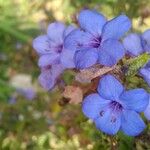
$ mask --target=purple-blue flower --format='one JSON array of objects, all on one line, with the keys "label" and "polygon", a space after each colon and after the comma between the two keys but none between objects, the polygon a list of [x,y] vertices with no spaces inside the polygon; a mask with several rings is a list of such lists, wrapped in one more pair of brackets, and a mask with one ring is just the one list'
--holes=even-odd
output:
[{"label": "purple-blue flower", "polygon": [[17,88],[16,90],[18,93],[22,95],[29,100],[33,100],[35,98],[36,94],[35,90],[32,88]]},{"label": "purple-blue flower", "polygon": [[117,63],[124,55],[124,50],[123,46],[120,42],[119,39],[130,29],[131,25],[131,23],[128,17],[124,15],[121,15],[109,21],[107,21],[105,17],[101,14],[93,10],[87,10],[89,9],[85,10],[82,10],[78,16],[78,20],[80,27],[72,32],[66,37],[64,45],[66,49],[73,51],[72,56],[73,57],[75,62],[76,68],[81,69],[89,67],[97,63],[108,66],[111,66]]},{"label": "purple-blue flower", "polygon": [[149,95],[149,103],[144,112],[144,114],[148,121],[149,120],[150,122],[150,93]]},{"label": "purple-blue flower", "polygon": [[51,23],[48,27],[47,34],[45,35],[38,36],[37,38],[33,40],[33,46],[35,50],[36,50],[40,57],[38,63],[38,64],[41,69],[41,73],[39,77],[39,81],[42,86],[46,89],[48,90],[53,88],[56,83],[59,76],[63,71],[66,68],[72,68],[74,67],[74,63],[73,59],[67,59],[67,61],[63,62],[65,58],[64,57],[65,54],[64,49],[64,40],[67,35],[75,29],[73,26],[70,26],[66,27],[63,23],[57,22],[53,22],[55,23]]},{"label": "purple-blue flower", "polygon": [[[131,55],[132,56],[137,56],[145,52],[150,53],[150,29],[147,30],[142,34],[141,35],[134,33],[129,34],[123,41],[123,44],[125,48],[127,54]],[[150,60],[144,67],[140,69],[139,73],[145,80],[149,85],[150,87]]]},{"label": "purple-blue flower", "polygon": [[140,69],[139,74],[142,76],[149,86],[150,86],[150,60],[149,63],[144,66],[144,67]]},{"label": "purple-blue flower", "polygon": [[98,93],[91,94],[84,99],[82,106],[82,110],[85,115],[89,118],[93,120],[97,128],[102,131],[108,134],[112,135],[116,134],[119,130],[121,130],[126,134],[132,136],[136,136],[141,133],[144,129],[145,128],[145,124],[139,114],[140,112],[144,111],[148,104],[149,96],[147,92],[143,89],[134,89],[126,91],[122,85],[116,78],[111,75],[107,75],[102,77],[100,81],[97,89]]},{"label": "purple-blue flower", "polygon": [[57,65],[53,65],[44,67],[41,68],[41,74],[39,76],[39,81],[41,85],[44,89],[49,90],[53,88],[57,82],[57,78],[58,79],[60,75],[64,70],[63,66],[60,64],[55,64]]}]

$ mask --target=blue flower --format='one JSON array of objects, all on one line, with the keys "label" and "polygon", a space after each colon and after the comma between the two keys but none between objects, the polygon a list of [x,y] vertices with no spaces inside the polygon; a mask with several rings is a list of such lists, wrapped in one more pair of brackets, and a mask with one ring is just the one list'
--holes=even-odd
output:
[{"label": "blue flower", "polygon": [[[127,54],[131,55],[132,56],[137,56],[145,52],[150,53],[150,29],[147,30],[142,34],[141,35],[134,33],[129,34],[123,41],[123,44],[125,48]],[[140,69],[139,73],[145,80],[149,85],[150,87],[150,60],[144,67]]]},{"label": "blue flower", "polygon": [[150,93],[149,95],[149,103],[144,112],[145,117],[150,121]]},{"label": "blue flower", "polygon": [[41,75],[40,73],[38,80],[39,78],[39,82],[44,89],[47,90],[51,90],[55,85],[56,84],[59,77],[64,70],[63,66],[60,64],[52,64],[54,65],[43,67],[41,69]]},{"label": "blue flower", "polygon": [[64,60],[66,55],[64,51],[65,51],[64,46],[64,40],[67,35],[75,29],[73,26],[70,26],[66,27],[63,23],[57,22],[53,22],[55,23],[51,23],[48,27],[47,33],[48,34],[39,36],[33,40],[33,46],[36,51],[39,55],[40,57],[38,63],[38,64],[41,69],[41,73],[39,77],[39,81],[43,88],[44,88],[47,90],[49,90],[53,88],[56,83],[59,76],[63,71],[66,68],[73,68],[74,66],[74,60],[70,58],[70,55],[68,53],[67,56],[70,59]]},{"label": "blue flower", "polygon": [[108,66],[111,66],[117,63],[124,55],[124,50],[123,46],[119,41],[120,38],[130,29],[131,25],[131,23],[128,17],[124,15],[121,15],[109,21],[107,21],[105,17],[101,14],[93,10],[82,10],[78,16],[78,20],[80,27],[72,32],[66,37],[64,46],[68,49],[72,51],[73,51],[72,56],[73,59],[74,57],[76,68],[81,69],[89,67],[97,63]]},{"label": "blue flower", "polygon": [[112,135],[116,134],[119,130],[121,130],[126,134],[131,136],[135,136],[139,134],[144,130],[145,126],[145,124],[141,118],[139,114],[140,112],[144,111],[148,104],[149,95],[148,94],[144,89],[136,89],[125,91],[124,87],[122,85],[116,78],[111,75],[107,75],[102,77],[99,83],[98,88],[98,93],[95,93],[90,95],[85,98],[83,102],[82,109],[83,113],[89,118],[93,120],[97,128],[102,131],[108,134]]},{"label": "blue flower", "polygon": [[35,98],[36,94],[35,90],[32,88],[17,88],[16,90],[19,94],[23,95],[26,99],[31,100],[33,100]]},{"label": "blue flower", "polygon": [[142,76],[149,86],[150,86],[150,60],[149,63],[144,66],[144,67],[140,69],[139,74]]}]

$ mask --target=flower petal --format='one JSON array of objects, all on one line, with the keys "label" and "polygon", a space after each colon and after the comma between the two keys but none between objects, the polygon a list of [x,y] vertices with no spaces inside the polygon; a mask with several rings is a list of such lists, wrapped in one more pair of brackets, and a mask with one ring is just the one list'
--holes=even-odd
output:
[{"label": "flower petal", "polygon": [[150,87],[150,67],[147,67],[140,69],[139,74],[140,72],[140,74],[148,84]]},{"label": "flower petal", "polygon": [[70,33],[65,39],[64,44],[64,46],[66,49],[75,51],[78,50],[83,47],[89,47],[92,37],[92,35],[88,33],[78,29],[76,29]]},{"label": "flower petal", "polygon": [[37,52],[39,54],[45,54],[54,53],[52,46],[53,43],[49,41],[51,40],[49,40],[47,35],[42,35],[40,36],[39,36],[33,40],[33,47]]},{"label": "flower petal", "polygon": [[[96,11],[92,10],[84,9],[86,10],[82,10],[79,15],[78,18],[79,23],[81,28],[90,33],[97,36],[100,35],[101,35],[102,28],[106,22],[106,19],[103,15]],[[92,18],[92,22],[91,20]]]},{"label": "flower petal", "polygon": [[150,94],[149,96],[149,103],[147,107],[144,112],[145,117],[149,120],[150,120]]},{"label": "flower petal", "polygon": [[31,100],[35,98],[36,94],[35,90],[32,88],[19,88],[15,90],[18,92],[29,100]]},{"label": "flower petal", "polygon": [[65,30],[63,34],[63,38],[64,38],[74,30],[76,29],[73,25],[69,25]]},{"label": "flower petal", "polygon": [[130,90],[123,92],[120,98],[124,104],[126,109],[130,109],[138,112],[141,112],[145,110],[148,104],[149,96],[147,92],[143,89],[132,89],[134,90]]},{"label": "flower petal", "polygon": [[63,49],[63,50],[60,57],[61,64],[66,68],[74,68],[75,67],[74,58],[75,51],[72,50],[72,51],[65,49]]},{"label": "flower petal", "polygon": [[107,22],[104,27],[102,33],[102,37],[103,41],[110,38],[115,39],[119,39],[129,30],[131,26],[131,22],[127,16],[125,15],[121,15]]},{"label": "flower petal", "polygon": [[99,49],[99,60],[98,60],[100,64],[104,65],[109,66],[115,65],[125,54],[125,52],[123,46],[119,41],[111,39],[104,41]]},{"label": "flower petal", "polygon": [[39,68],[40,67],[43,67],[54,64],[58,63],[59,59],[59,55],[57,54],[51,55],[53,54],[47,54],[49,55],[44,55],[40,56],[38,63]]},{"label": "flower petal", "polygon": [[150,65],[150,59],[149,61],[146,65],[146,67],[148,67],[149,69]]},{"label": "flower petal", "polygon": [[63,71],[63,67],[60,65],[52,65],[51,68],[42,68],[42,71],[39,77],[39,81],[41,85],[45,90],[49,90],[53,88],[57,80],[57,79],[59,76]]},{"label": "flower petal", "polygon": [[125,37],[123,41],[123,46],[124,44],[125,49],[127,52],[128,53],[134,56],[138,56],[140,54],[144,52],[143,49],[140,36],[137,34],[133,33],[131,34],[130,34],[126,37]]},{"label": "flower petal", "polygon": [[66,28],[64,24],[60,22],[53,22],[55,23],[51,23],[48,27],[47,33],[49,38],[49,39],[58,44],[62,44],[63,42],[63,34],[65,30],[65,28]]},{"label": "flower petal", "polygon": [[98,59],[98,53],[97,49],[93,48],[88,48],[90,49],[86,48],[88,49],[83,49],[76,52],[74,57],[75,65],[77,69],[82,69],[87,68],[95,64],[96,64],[96,63]]},{"label": "flower petal", "polygon": [[130,136],[136,136],[142,132],[145,128],[146,127],[145,124],[141,118],[139,114],[134,111],[130,110],[124,110],[122,117],[122,121],[121,128],[125,134],[126,134]]},{"label": "flower petal", "polygon": [[102,97],[109,100],[114,100],[118,101],[120,96],[124,90],[124,88],[120,82],[114,77],[111,75],[106,75],[102,77],[99,82],[98,89],[97,89],[101,97]]},{"label": "flower petal", "polygon": [[107,111],[104,111],[102,115],[98,117],[95,121],[96,127],[100,130],[101,130],[106,133],[112,135],[116,134],[120,128],[121,124],[121,119],[120,114],[115,114],[111,111],[109,110],[105,110]]},{"label": "flower petal", "polygon": [[56,78],[51,76],[51,74],[50,69],[49,71],[43,72],[42,71],[39,77],[39,82],[42,87],[46,90],[49,90],[53,88],[56,82]]},{"label": "flower petal", "polygon": [[88,95],[86,98],[84,98],[82,105],[82,110],[84,114],[84,115],[93,120],[99,116],[101,114],[99,114],[102,110],[104,108],[108,105],[109,101],[102,98],[96,93]]},{"label": "flower petal", "polygon": [[142,40],[143,38],[145,45],[144,43],[144,47],[145,51],[150,52],[150,29],[146,30],[142,35]]}]

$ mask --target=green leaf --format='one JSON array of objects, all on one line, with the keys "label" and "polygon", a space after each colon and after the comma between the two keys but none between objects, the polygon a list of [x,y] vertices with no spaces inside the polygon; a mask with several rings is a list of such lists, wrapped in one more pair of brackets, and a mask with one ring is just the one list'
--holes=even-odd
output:
[{"label": "green leaf", "polygon": [[72,84],[72,83],[74,80],[75,73],[72,71],[68,70],[64,72],[62,76],[63,79],[66,84],[68,85]]},{"label": "green leaf", "polygon": [[0,24],[0,30],[11,35],[20,40],[23,42],[26,42],[30,40],[32,38],[30,36],[25,34],[21,32],[16,30],[10,26],[6,24]]},{"label": "green leaf", "polygon": [[133,150],[134,141],[134,137],[131,137],[126,135],[121,132],[120,131],[118,135],[119,137],[119,150]]},{"label": "green leaf", "polygon": [[125,63],[124,68],[127,68],[127,70],[125,74],[127,76],[133,76],[137,74],[138,70],[146,64],[150,59],[150,54],[146,53],[143,54],[138,56],[134,58],[132,58]]}]

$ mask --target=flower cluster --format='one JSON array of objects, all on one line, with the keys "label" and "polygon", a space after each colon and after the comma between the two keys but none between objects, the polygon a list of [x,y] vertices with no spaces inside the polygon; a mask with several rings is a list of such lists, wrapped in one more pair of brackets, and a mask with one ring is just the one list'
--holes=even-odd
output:
[{"label": "flower cluster", "polygon": [[[62,64],[63,60],[65,54],[63,54],[65,49],[64,46],[64,40],[68,34],[74,30],[75,28],[74,26],[70,26],[66,27],[63,23],[57,22],[53,23],[48,26],[47,34],[46,35],[42,35],[33,40],[33,46],[35,50],[36,50],[40,57],[38,63],[38,64],[41,69],[41,73],[39,77],[39,81],[44,88],[48,90],[53,88],[59,76],[63,71],[66,67]],[[74,64],[72,60],[68,60],[68,67],[70,66],[74,66]]]},{"label": "flower cluster", "polygon": [[[55,86],[60,76],[65,69],[86,69],[92,66],[99,64],[103,66],[111,67],[118,64],[123,57],[127,54],[131,57],[135,57],[143,53],[150,53],[150,30],[145,31],[142,35],[132,33],[124,37],[131,27],[131,20],[125,15],[121,15],[108,21],[100,12],[86,9],[81,11],[77,17],[78,26],[71,25],[67,27],[63,23],[57,22],[53,23],[48,26],[47,34],[37,37],[33,42],[33,46],[39,55],[39,59],[38,64],[41,69],[41,73],[39,77],[39,82],[45,89],[50,90]],[[146,126],[140,115],[141,111],[145,113],[146,118],[150,120],[150,94],[141,88],[126,90],[120,82],[112,75],[108,74],[102,76],[98,84],[97,92],[89,95],[85,97],[82,103],[82,110],[85,115],[86,116],[93,121],[98,129],[108,134],[114,135],[121,130],[126,134],[131,136],[135,136],[141,133]],[[139,75],[150,85],[150,61],[139,70]]]}]

